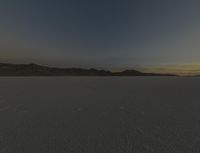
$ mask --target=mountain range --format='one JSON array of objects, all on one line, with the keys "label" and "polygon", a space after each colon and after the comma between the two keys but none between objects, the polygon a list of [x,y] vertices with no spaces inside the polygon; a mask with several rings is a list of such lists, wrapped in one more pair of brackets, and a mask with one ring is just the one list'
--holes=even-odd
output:
[{"label": "mountain range", "polygon": [[150,73],[146,73],[135,70],[127,70],[119,72],[113,72],[105,70],[98,70],[93,68],[89,69],[77,68],[63,68],[51,67],[34,64],[16,64],[0,63],[0,76],[176,76],[172,74],[168,74]]}]

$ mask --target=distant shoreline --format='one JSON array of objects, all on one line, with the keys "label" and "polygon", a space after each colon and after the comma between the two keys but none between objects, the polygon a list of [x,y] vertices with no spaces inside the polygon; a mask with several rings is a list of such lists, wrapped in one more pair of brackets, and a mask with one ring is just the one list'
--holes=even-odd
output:
[{"label": "distant shoreline", "polygon": [[0,63],[0,75],[1,77],[16,76],[27,76],[25,77],[32,76],[46,76],[50,77],[57,76],[95,76],[99,77],[102,76],[106,77],[105,76],[111,77],[109,76],[177,76],[179,75],[171,74],[151,73],[147,73],[138,71],[133,69],[131,70],[126,70],[118,72],[114,72],[107,70],[100,70],[92,68],[91,69],[77,68],[61,68],[45,66],[40,65],[36,64],[14,64],[4,63]]}]

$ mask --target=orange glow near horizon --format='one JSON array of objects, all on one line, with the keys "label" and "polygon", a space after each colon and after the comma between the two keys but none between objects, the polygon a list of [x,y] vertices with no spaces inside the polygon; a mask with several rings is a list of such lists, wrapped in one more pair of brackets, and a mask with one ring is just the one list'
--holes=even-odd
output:
[{"label": "orange glow near horizon", "polygon": [[145,72],[162,73],[167,73],[174,74],[182,76],[189,76],[200,75],[200,64],[192,64],[188,65],[175,65],[171,66],[173,65],[167,66],[156,66],[142,68],[140,69]]}]

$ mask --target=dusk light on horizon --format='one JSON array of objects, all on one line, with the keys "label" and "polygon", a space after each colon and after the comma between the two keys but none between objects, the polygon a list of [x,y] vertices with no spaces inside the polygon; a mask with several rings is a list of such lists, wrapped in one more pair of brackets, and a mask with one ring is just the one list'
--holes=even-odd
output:
[{"label": "dusk light on horizon", "polygon": [[139,69],[147,71],[160,72],[165,72],[167,66],[167,72],[183,73],[187,73],[196,74],[196,69],[200,69],[200,1],[192,0],[165,0],[104,0],[100,1],[88,0],[84,1],[80,0],[68,0],[64,1],[60,0],[39,0],[17,0],[0,1],[0,62],[13,63],[34,63],[53,66],[64,67],[98,68],[117,71],[123,69]]}]

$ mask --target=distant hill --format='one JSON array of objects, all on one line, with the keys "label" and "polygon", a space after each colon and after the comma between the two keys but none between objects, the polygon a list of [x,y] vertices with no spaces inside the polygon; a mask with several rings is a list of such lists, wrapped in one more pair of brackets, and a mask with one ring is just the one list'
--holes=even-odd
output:
[{"label": "distant hill", "polygon": [[103,70],[92,69],[72,68],[60,68],[44,66],[39,65],[35,64],[16,64],[0,63],[0,76],[174,76],[176,75],[169,74],[165,74],[149,73],[145,73],[135,70],[127,70],[120,72],[114,72]]}]

